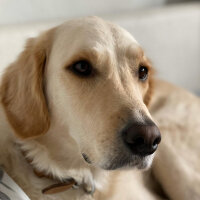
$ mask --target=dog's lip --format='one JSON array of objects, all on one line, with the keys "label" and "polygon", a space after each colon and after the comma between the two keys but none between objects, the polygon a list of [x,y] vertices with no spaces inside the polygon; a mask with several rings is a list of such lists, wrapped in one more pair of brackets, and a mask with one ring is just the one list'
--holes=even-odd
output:
[{"label": "dog's lip", "polygon": [[87,154],[83,153],[82,152],[82,156],[85,161],[89,164],[91,164],[92,163]]},{"label": "dog's lip", "polygon": [[[124,155],[122,159],[116,157],[115,161],[111,163],[109,162],[105,163],[107,164],[102,167],[102,166],[100,167],[106,170],[113,170],[128,169],[132,169],[134,168],[139,169],[141,170],[146,169],[151,165],[151,161],[149,165],[148,158],[150,156],[140,156],[136,155],[132,156],[128,155]],[[112,160],[111,158],[110,160]]]}]

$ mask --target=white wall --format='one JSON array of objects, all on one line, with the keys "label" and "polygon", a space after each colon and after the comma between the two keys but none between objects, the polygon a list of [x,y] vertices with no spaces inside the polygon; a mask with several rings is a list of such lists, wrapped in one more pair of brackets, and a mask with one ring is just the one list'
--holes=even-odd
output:
[{"label": "white wall", "polygon": [[151,59],[159,77],[168,81],[197,93],[200,94],[200,3],[193,3],[195,4],[176,5],[159,9],[154,9],[139,13],[131,18],[130,15],[118,17],[116,22],[125,28],[134,35],[135,38],[139,41],[149,58]]},{"label": "white wall", "polygon": [[63,18],[69,18],[86,15],[98,15],[114,13],[124,11],[128,11],[140,8],[156,6],[162,5],[166,0],[0,0],[0,24],[8,24],[21,23],[31,21],[45,20]]},{"label": "white wall", "polygon": [[[0,0],[0,71],[11,62],[12,62],[22,49],[26,38],[34,36],[39,32],[57,24],[68,18],[70,18],[76,15],[84,15],[84,13],[98,12],[102,12],[101,16],[114,22],[122,26],[135,36],[144,49],[149,58],[151,59],[157,71],[159,77],[191,90],[200,94],[200,3],[174,6],[150,9],[145,9],[142,11],[128,10],[127,5],[123,6],[122,1],[116,0],[117,5],[112,5],[110,2],[114,3],[114,0],[110,0],[109,4],[104,4],[100,1],[92,0],[81,0],[87,2],[91,1],[90,8],[95,5],[95,9],[89,10],[89,3],[82,9],[79,4],[78,8],[74,10],[68,8],[69,12],[60,20],[50,20],[50,18],[61,18],[64,13],[65,8],[60,7],[61,4],[56,5],[55,1],[48,0],[49,5],[52,1],[52,5],[45,6],[40,2],[46,2],[46,0],[41,1],[37,0],[33,1],[23,0],[13,0],[12,8],[7,9],[11,4],[11,0]],[[24,2],[24,7],[17,10],[13,8],[17,6],[16,2],[20,3]],[[137,1],[124,0],[123,2],[132,2],[132,7]],[[7,23],[16,23],[16,25],[1,25]],[[127,11],[120,12],[120,4],[122,4],[121,10],[127,9]],[[137,6],[141,5],[142,0],[139,0]],[[72,0],[75,8],[75,1],[77,4],[77,0]],[[23,21],[28,22],[28,23],[17,24]],[[61,0],[57,0],[58,3],[65,2]],[[24,8],[29,6],[29,12]],[[119,12],[114,12],[114,9],[118,10]],[[40,21],[33,23],[29,21],[36,21]],[[147,0],[146,4],[151,2]],[[69,0],[65,0],[68,4]],[[60,13],[56,12],[60,9]],[[112,9],[112,13],[108,11]],[[104,11],[107,15],[103,15]],[[28,13],[22,13],[26,11]],[[44,21],[48,19],[48,22]]]}]

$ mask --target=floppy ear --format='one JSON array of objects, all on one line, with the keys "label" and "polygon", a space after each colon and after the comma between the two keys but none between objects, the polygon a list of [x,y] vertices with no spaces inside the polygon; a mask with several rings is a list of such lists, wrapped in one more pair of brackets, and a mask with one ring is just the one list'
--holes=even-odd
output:
[{"label": "floppy ear", "polygon": [[35,137],[46,133],[50,125],[49,115],[48,111],[47,104],[44,93],[44,82],[43,80],[44,70],[47,58],[47,42],[44,38],[35,38],[29,39],[26,46],[24,51],[19,55],[18,59],[7,68],[3,77],[0,90],[1,92],[1,101],[3,105],[7,118],[15,132],[17,136],[24,139],[26,138]]}]

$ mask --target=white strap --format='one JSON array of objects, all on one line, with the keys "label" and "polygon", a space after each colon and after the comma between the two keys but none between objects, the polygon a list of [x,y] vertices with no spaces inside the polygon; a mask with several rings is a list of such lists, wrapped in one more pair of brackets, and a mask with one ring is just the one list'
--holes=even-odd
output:
[{"label": "white strap", "polygon": [[7,173],[1,168],[0,169],[0,200],[30,200],[30,199],[23,191],[14,181],[11,177],[9,177]]}]

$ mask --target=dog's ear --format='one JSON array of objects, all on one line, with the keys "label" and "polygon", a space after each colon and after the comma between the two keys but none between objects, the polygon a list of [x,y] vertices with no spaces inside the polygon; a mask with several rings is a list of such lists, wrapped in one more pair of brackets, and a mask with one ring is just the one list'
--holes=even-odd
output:
[{"label": "dog's ear", "polygon": [[47,104],[44,91],[44,74],[45,66],[47,59],[49,49],[48,45],[48,40],[45,36],[37,38],[33,38],[28,40],[24,51],[19,55],[18,59],[7,68],[3,76],[0,90],[1,92],[1,101],[5,111],[8,120],[17,136],[24,139],[27,138],[37,137],[38,136],[46,133],[50,126],[50,122]]}]

